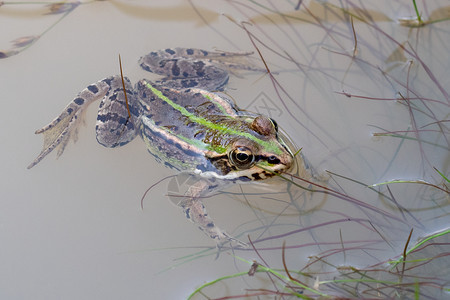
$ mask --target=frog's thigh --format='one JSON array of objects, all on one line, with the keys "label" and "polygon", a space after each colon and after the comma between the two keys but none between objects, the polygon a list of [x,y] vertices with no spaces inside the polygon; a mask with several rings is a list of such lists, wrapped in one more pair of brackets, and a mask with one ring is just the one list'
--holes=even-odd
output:
[{"label": "frog's thigh", "polygon": [[98,142],[103,146],[111,148],[124,145],[134,139],[138,132],[136,124],[139,117],[139,112],[137,96],[128,78],[125,78],[125,85],[128,101],[128,107],[123,89],[122,81],[120,76],[114,76],[107,82],[111,87],[100,103],[98,113],[96,125],[96,137]]}]

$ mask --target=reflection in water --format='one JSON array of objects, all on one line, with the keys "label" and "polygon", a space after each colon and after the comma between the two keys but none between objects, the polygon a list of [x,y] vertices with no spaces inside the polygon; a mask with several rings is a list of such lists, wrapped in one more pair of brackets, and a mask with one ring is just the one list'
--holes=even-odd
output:
[{"label": "reflection in water", "polygon": [[[113,1],[109,1],[122,12],[129,15],[134,18],[151,19],[155,21],[168,22],[193,22],[197,26],[203,26],[207,23],[215,23],[219,17],[219,12],[199,6],[194,10],[192,6],[185,3],[171,6],[155,6],[153,2],[152,5],[144,5],[141,3],[137,3],[133,4],[129,2]],[[201,20],[199,17],[201,15]]]},{"label": "reflection in water", "polygon": [[[361,1],[342,1],[338,4],[322,1],[279,2],[229,1],[191,1],[156,7],[143,2],[95,1],[89,5],[53,6],[53,15],[45,15],[51,7],[34,4],[0,5],[1,22],[32,22],[39,18],[53,18],[52,23],[31,31],[4,32],[0,42],[14,44],[2,47],[2,70],[8,89],[1,89],[11,107],[3,109],[3,128],[10,128],[19,111],[26,127],[4,137],[5,144],[28,150],[18,161],[1,161],[8,173],[2,199],[18,199],[22,201],[6,202],[1,227],[5,242],[0,252],[22,276],[10,275],[8,284],[17,291],[24,281],[46,287],[42,280],[58,283],[54,293],[66,294],[71,282],[84,286],[101,285],[99,278],[106,280],[111,291],[91,289],[100,298],[118,294],[162,295],[183,298],[205,281],[219,279],[201,291],[208,297],[253,295],[360,297],[419,297],[442,298],[448,294],[448,268],[439,267],[448,264],[448,155],[450,148],[448,119],[450,102],[448,87],[449,9],[446,3],[414,3],[406,1],[369,3]],[[138,207],[142,189],[168,175],[145,154],[139,155],[140,145],[109,154],[81,142],[70,155],[27,173],[24,167],[31,156],[32,130],[40,125],[38,115],[59,110],[69,99],[54,103],[58,78],[64,44],[57,42],[69,32],[78,42],[71,46],[75,53],[89,47],[90,52],[72,56],[67,62],[63,81],[76,90],[95,80],[85,68],[77,78],[75,70],[86,60],[97,69],[107,69],[111,63],[100,65],[101,59],[109,55],[115,60],[119,51],[134,60],[147,51],[168,47],[189,46],[228,49],[235,45],[242,51],[255,51],[254,60],[264,72],[231,79],[227,92],[243,108],[273,115],[310,163],[312,175],[286,174],[265,185],[236,185],[206,200],[209,212],[235,236],[251,245],[248,249],[223,249],[216,261],[217,249],[177,222],[180,216],[162,201],[164,192],[159,184],[147,194],[144,212],[128,212]],[[35,238],[26,243],[18,223],[25,225]],[[39,66],[14,78],[17,66]],[[94,20],[104,29],[84,29],[82,24]],[[150,290],[142,278],[157,280],[158,286]],[[33,295],[49,296],[50,291],[35,288]],[[11,147],[4,147],[3,159],[13,157]],[[171,180],[166,191],[173,202],[174,185]],[[42,263],[55,269],[41,277]],[[138,283],[122,284],[124,275]],[[80,216],[92,216],[92,223],[80,220]],[[64,91],[57,96],[71,97],[72,92]],[[152,278],[157,271],[175,268]],[[43,70],[53,63],[52,73]],[[94,139],[85,132],[82,140]],[[23,99],[38,99],[24,105]],[[199,250],[187,248],[205,244]],[[54,174],[63,168],[70,171]],[[24,263],[23,256],[32,258]]]}]

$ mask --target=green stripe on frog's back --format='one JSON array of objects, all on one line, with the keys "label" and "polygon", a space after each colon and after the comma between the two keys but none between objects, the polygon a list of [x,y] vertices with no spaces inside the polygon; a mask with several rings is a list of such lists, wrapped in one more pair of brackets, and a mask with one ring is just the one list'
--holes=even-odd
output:
[{"label": "green stripe on frog's back", "polygon": [[225,115],[232,117],[236,117],[237,115],[236,113],[236,109],[232,103],[214,93],[199,89],[191,89],[191,91],[195,93],[199,93],[202,95],[211,102],[215,104],[218,109]]},{"label": "green stripe on frog's back", "polygon": [[[184,107],[177,104],[163,94],[163,93],[148,82],[144,80],[145,86],[151,90],[154,95],[165,102],[184,116],[188,118],[190,121],[205,127],[211,130],[215,130],[224,134],[229,134],[244,137],[255,142],[261,146],[268,151],[278,155],[282,155],[282,152],[275,141],[265,141],[260,139],[248,132],[240,131],[226,126],[222,124],[214,123],[207,119],[193,114]],[[211,144],[211,148],[209,149],[220,153],[224,152],[217,149],[215,149]]]}]

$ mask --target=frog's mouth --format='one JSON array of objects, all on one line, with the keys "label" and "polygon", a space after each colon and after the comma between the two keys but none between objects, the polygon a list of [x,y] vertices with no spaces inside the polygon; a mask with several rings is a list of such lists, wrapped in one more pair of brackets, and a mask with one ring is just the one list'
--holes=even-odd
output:
[{"label": "frog's mouth", "polygon": [[280,143],[288,154],[289,154],[291,160],[290,164],[287,169],[283,170],[284,172],[291,171],[295,171],[297,168],[297,163],[296,154],[293,153],[301,152],[295,149],[300,149],[287,134],[283,129],[279,128],[278,129],[277,134],[277,138]]}]

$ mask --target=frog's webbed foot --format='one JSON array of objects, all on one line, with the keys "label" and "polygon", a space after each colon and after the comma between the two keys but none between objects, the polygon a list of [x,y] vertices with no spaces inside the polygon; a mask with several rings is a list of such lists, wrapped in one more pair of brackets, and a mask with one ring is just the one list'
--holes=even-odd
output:
[{"label": "frog's webbed foot", "polygon": [[106,95],[110,88],[109,82],[111,78],[107,78],[89,86],[80,92],[64,109],[62,113],[49,124],[40,129],[34,133],[39,134],[44,133],[44,142],[42,151],[28,167],[30,169],[41,161],[49,153],[56,149],[58,158],[62,154],[67,144],[71,138],[76,142],[78,127],[86,108],[90,103],[103,97]]},{"label": "frog's webbed foot", "polygon": [[232,248],[235,249],[245,249],[249,248],[249,244],[246,243],[240,240],[229,235],[225,232],[223,233],[226,235],[226,239],[224,239],[216,243],[217,248],[219,251],[227,245]]}]

